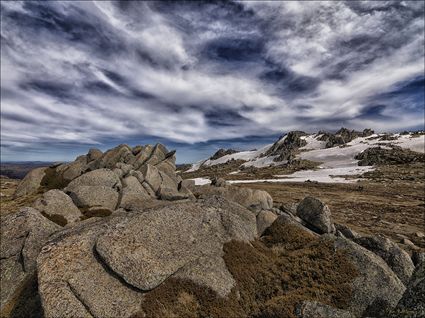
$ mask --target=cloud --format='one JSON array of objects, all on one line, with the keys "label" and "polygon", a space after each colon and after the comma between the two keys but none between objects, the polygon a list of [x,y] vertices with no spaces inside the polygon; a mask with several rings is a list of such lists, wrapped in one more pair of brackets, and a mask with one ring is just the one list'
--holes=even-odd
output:
[{"label": "cloud", "polygon": [[378,130],[395,130],[423,125],[424,39],[424,6],[422,2],[328,2],[324,1],[300,2],[167,2],[63,1],[37,2],[3,1],[1,5],[1,105],[2,158],[15,159],[23,154],[29,159],[58,152],[57,158],[67,157],[72,152],[94,145],[102,148],[114,142],[158,140],[187,149],[205,143],[213,145],[218,140],[228,140],[230,146],[237,140],[245,140],[249,136],[271,136],[293,129],[336,129],[338,124],[356,128],[372,127]]}]

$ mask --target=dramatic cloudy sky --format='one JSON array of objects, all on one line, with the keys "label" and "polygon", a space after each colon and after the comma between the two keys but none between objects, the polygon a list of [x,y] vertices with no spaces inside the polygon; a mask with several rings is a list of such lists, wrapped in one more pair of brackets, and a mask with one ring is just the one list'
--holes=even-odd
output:
[{"label": "dramatic cloudy sky", "polygon": [[283,132],[298,129],[312,132],[321,129],[335,130],[341,126],[357,129],[368,127],[381,131],[424,128],[424,1],[322,2],[268,2],[262,1],[202,3],[196,2],[135,2],[45,1],[37,2],[1,1],[1,154],[3,160],[68,160],[94,146],[104,150],[119,143],[142,144],[161,141],[171,148],[177,148],[179,162],[193,161],[209,155],[219,147],[252,148],[271,142]]}]

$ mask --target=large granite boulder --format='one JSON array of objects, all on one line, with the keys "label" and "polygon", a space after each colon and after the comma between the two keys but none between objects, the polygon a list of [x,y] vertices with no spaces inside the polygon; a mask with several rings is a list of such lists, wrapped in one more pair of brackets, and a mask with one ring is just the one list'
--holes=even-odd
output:
[{"label": "large granite boulder", "polygon": [[[167,278],[184,266],[190,264],[202,256],[216,258],[221,255],[222,244],[232,239],[248,241],[256,236],[255,219],[251,213],[240,206],[227,202],[234,211],[224,210],[217,210],[221,201],[216,201],[216,205],[211,207],[202,202],[198,203],[184,203],[172,205],[143,214],[138,215],[137,219],[125,219],[116,225],[117,230],[109,231],[98,238],[96,245],[96,249],[100,256],[110,268],[130,284],[142,290],[149,290],[157,286]],[[227,290],[220,293],[230,292],[231,286],[223,287]],[[162,234],[158,241],[158,233]]]},{"label": "large granite boulder", "polygon": [[68,192],[76,206],[82,209],[87,209],[95,207],[107,209],[111,211],[115,210],[118,204],[119,197],[119,193],[114,189],[110,187],[106,186],[80,186],[73,188],[73,190]]},{"label": "large granite boulder", "polygon": [[354,241],[382,258],[394,272],[405,285],[407,285],[413,272],[415,267],[408,253],[401,249],[398,245],[387,238],[382,236],[367,236],[363,237],[355,238]]},{"label": "large granite boulder", "polygon": [[334,249],[345,251],[348,258],[354,265],[358,271],[357,276],[353,281],[351,285],[352,291],[351,299],[348,310],[358,317],[380,317],[386,314],[391,308],[395,307],[405,291],[405,287],[398,277],[380,257],[359,245],[345,238],[338,237],[329,234],[321,236],[321,241],[333,244]]},{"label": "large granite boulder", "polygon": [[83,215],[77,207],[73,202],[71,198],[62,191],[54,189],[55,190],[50,190],[44,193],[42,197],[35,201],[33,206],[44,215],[51,220],[60,225],[65,225],[68,223],[72,223],[80,221]]},{"label": "large granite boulder", "polygon": [[403,296],[393,312],[390,318],[416,318],[425,317],[425,262],[421,262],[415,269],[408,284],[405,292]]},{"label": "large granite boulder", "polygon": [[308,227],[320,234],[329,233],[335,232],[335,227],[332,222],[331,217],[331,213],[328,206],[318,199],[313,197],[306,197],[298,204],[297,209],[297,216],[301,218],[304,222],[305,221]]},{"label": "large granite boulder", "polygon": [[109,217],[98,220],[88,220],[56,234],[43,249],[38,259],[39,287],[46,317],[128,317],[137,312],[140,308],[144,294],[161,283],[169,277],[192,280],[199,284],[207,286],[223,296],[229,293],[235,283],[222,258],[222,245],[230,240],[251,241],[256,235],[255,217],[251,212],[239,205],[221,198],[213,197],[207,200],[194,203],[183,203],[150,209],[148,213],[133,211],[131,213],[117,212]]},{"label": "large granite boulder", "polygon": [[88,153],[87,156],[87,162],[91,162],[93,161],[101,158],[103,154],[102,151],[96,148],[91,148]]},{"label": "large granite boulder", "polygon": [[118,191],[122,188],[122,185],[120,179],[112,170],[106,169],[96,169],[98,170],[91,171],[84,174],[70,182],[64,190],[66,192],[70,192],[81,186],[102,186],[109,187]]},{"label": "large granite boulder", "polygon": [[120,145],[116,147],[105,152],[93,165],[92,169],[106,168],[111,169],[115,167],[118,162],[126,163],[130,163],[134,160],[134,156],[132,152],[132,148],[127,145]]},{"label": "large granite boulder", "polygon": [[[10,214],[1,217],[0,228],[0,265],[1,269],[0,273],[1,277],[0,284],[0,309],[2,316],[7,316],[14,311],[20,302],[25,301],[27,304],[22,313],[22,317],[29,317],[33,311],[38,311],[38,308],[33,308],[38,302],[37,300],[38,296],[36,292],[32,287],[36,282],[36,259],[42,246],[48,239],[51,234],[60,229],[58,225],[50,221],[33,208],[23,208],[17,213]],[[28,290],[32,291],[28,294]]]},{"label": "large granite boulder", "polygon": [[121,199],[119,207],[128,210],[135,210],[144,208],[147,200],[153,199],[148,193],[139,181],[135,176],[129,176],[122,180],[123,186],[123,191],[122,189]]},{"label": "large granite boulder", "polygon": [[236,202],[245,207],[251,210],[257,214],[262,210],[269,210],[273,208],[273,200],[269,194],[265,191],[259,190],[255,190],[248,188],[236,186],[230,186],[220,187],[208,185],[204,185],[191,188],[193,194],[197,197],[203,198],[214,195],[218,195],[224,197],[229,200]]},{"label": "large granite boulder", "polygon": [[160,186],[162,182],[162,179],[158,169],[154,166],[149,164],[145,164],[141,169],[141,171],[144,177],[144,181],[149,184],[149,185],[155,193],[158,191]]},{"label": "large granite boulder", "polygon": [[83,174],[87,168],[87,157],[83,155],[84,156],[78,156],[76,160],[70,163],[64,164],[56,169],[56,170],[61,173],[57,177],[62,179],[65,183],[67,183],[73,180]]},{"label": "large granite boulder", "polygon": [[104,263],[99,260],[94,248],[97,237],[107,229],[110,219],[89,219],[73,227],[60,232],[43,248],[37,261],[38,267],[39,292],[43,303],[44,314],[46,318],[67,317],[71,318],[78,317],[129,317],[139,310],[142,300],[142,295],[139,290],[129,285],[109,269]]},{"label": "large granite boulder", "polygon": [[339,309],[314,301],[304,301],[297,305],[295,315],[299,318],[356,318],[353,314],[348,311]]},{"label": "large granite boulder", "polygon": [[42,167],[31,170],[18,185],[14,195],[15,198],[20,197],[26,195],[30,195],[38,192],[41,186],[41,183],[45,175],[45,172],[47,168],[43,167]]},{"label": "large granite boulder", "polygon": [[144,211],[116,212],[109,217],[98,220],[86,220],[80,224],[56,234],[43,249],[38,259],[39,288],[46,317],[128,317],[136,313],[140,308],[144,294],[170,278],[188,279],[200,285],[210,288],[222,296],[226,296],[234,285],[234,281],[223,260],[223,244],[231,240],[248,241],[253,240],[256,235],[255,215],[242,206],[219,197],[211,197],[195,203],[189,202],[171,204],[164,207],[157,207]]}]

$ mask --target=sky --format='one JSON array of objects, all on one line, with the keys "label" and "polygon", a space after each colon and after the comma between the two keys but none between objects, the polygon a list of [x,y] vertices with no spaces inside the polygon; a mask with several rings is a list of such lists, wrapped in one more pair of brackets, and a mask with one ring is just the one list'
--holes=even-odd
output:
[{"label": "sky", "polygon": [[283,133],[293,130],[312,132],[323,130],[335,131],[342,126],[352,129],[372,128],[376,131],[392,131],[424,129],[424,1],[373,1],[369,2],[305,1],[186,2],[94,1],[1,1],[1,161],[69,161],[93,147],[105,150],[122,143],[133,145],[162,142],[170,149],[177,149],[177,162],[193,162],[209,156],[219,148],[253,149],[272,142]]}]

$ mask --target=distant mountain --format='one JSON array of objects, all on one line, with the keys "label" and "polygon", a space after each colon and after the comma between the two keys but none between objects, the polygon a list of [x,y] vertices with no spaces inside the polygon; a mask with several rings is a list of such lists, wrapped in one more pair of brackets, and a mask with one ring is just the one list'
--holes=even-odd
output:
[{"label": "distant mountain", "polygon": [[[292,131],[280,137],[274,144],[266,145],[258,150],[250,151],[231,152],[227,154],[225,149],[221,149],[220,153],[224,155],[218,157],[214,155],[208,159],[195,163],[186,173],[210,171],[212,167],[231,163],[233,170],[229,173],[237,177],[240,172],[249,168],[257,169],[284,166],[301,161],[315,162],[318,166],[314,169],[301,169],[290,175],[284,176],[285,180],[280,181],[299,181],[314,180],[324,182],[346,182],[346,178],[339,178],[335,176],[358,175],[374,169],[366,164],[359,165],[359,160],[355,157],[367,149],[380,147],[384,149],[400,149],[424,154],[425,140],[425,135],[424,131],[395,133],[375,133],[370,128],[362,131],[349,130],[344,127],[334,133],[321,131],[314,134],[310,134],[300,131]],[[403,151],[397,151],[397,156],[405,155]],[[408,152],[406,156],[410,158],[416,157]],[[242,182],[245,180],[236,180],[233,182]],[[381,150],[380,154],[385,154]]]}]

